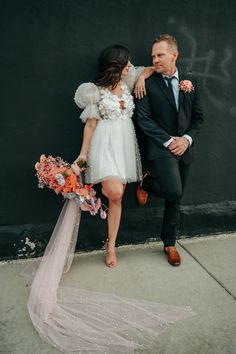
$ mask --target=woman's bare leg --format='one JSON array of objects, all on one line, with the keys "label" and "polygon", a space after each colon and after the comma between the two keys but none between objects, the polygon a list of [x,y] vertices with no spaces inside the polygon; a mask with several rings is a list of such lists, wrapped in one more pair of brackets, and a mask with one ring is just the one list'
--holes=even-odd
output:
[{"label": "woman's bare leg", "polygon": [[125,187],[119,179],[111,179],[113,180],[102,181],[102,193],[107,197],[109,202],[108,217],[107,219],[108,223],[108,241],[106,244],[106,249],[107,253],[106,258],[106,265],[110,267],[115,267],[117,262],[116,258],[115,249],[115,244],[118,231],[120,224],[122,205],[122,198],[124,193]]}]

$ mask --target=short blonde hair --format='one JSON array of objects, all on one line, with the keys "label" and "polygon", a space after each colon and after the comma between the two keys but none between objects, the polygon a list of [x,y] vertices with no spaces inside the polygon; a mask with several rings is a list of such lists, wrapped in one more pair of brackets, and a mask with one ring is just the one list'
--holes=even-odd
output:
[{"label": "short blonde hair", "polygon": [[154,39],[153,44],[153,45],[160,42],[164,41],[168,43],[169,48],[174,51],[178,51],[178,47],[176,38],[174,36],[167,34],[160,34],[159,36]]}]

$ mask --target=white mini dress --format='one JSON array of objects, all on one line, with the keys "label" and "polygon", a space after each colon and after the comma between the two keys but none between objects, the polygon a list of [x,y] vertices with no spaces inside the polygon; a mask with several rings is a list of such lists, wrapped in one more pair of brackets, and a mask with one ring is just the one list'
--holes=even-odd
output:
[{"label": "white mini dress", "polygon": [[[88,153],[88,163],[89,167],[86,171],[85,176],[85,182],[95,184],[107,180],[117,178],[124,184],[141,180],[142,172],[140,155],[133,123],[132,118],[134,107],[133,97],[131,94],[135,82],[138,75],[143,71],[143,67],[136,68],[132,66],[129,71],[129,75],[121,83],[121,89],[122,93],[121,98],[113,94],[106,88],[97,86],[92,83],[84,83],[80,85],[76,91],[74,99],[76,104],[81,108],[84,109],[80,117],[84,123],[89,119],[96,118],[97,122],[96,128],[92,137]],[[122,108],[120,102],[123,101]]]}]

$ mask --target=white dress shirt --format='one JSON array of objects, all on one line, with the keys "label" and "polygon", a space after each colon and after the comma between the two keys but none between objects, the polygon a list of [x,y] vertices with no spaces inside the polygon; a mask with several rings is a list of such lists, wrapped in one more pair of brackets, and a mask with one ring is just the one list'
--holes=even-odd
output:
[{"label": "white dress shirt", "polygon": [[[168,78],[172,77],[173,78],[171,84],[172,82],[172,85],[175,101],[177,109],[178,111],[179,105],[179,77],[178,70],[177,67],[175,73],[171,76],[170,77],[166,75],[162,75],[165,82],[168,87],[168,83],[166,79],[165,81],[166,76]],[[192,137],[187,134],[184,134],[183,137],[187,138],[189,142],[189,146],[193,145],[192,144]],[[173,138],[170,138],[169,140],[163,143],[163,145],[167,148],[169,145],[173,140]]]}]

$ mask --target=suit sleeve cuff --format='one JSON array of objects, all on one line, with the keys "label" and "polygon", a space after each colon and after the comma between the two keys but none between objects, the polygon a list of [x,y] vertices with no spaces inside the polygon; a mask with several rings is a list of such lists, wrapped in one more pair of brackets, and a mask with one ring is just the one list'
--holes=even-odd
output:
[{"label": "suit sleeve cuff", "polygon": [[169,145],[173,140],[173,138],[170,138],[169,140],[163,143],[163,145],[167,148]]},{"label": "suit sleeve cuff", "polygon": [[184,134],[183,137],[187,138],[189,142],[190,145],[188,146],[191,146],[193,141],[192,137],[187,134]]}]

